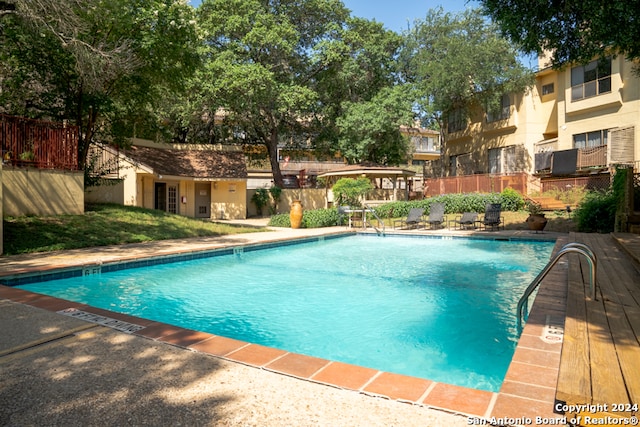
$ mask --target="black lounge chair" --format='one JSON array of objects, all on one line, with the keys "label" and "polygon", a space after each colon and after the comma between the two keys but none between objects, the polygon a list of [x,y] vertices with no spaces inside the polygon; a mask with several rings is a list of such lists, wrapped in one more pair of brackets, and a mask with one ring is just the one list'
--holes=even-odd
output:
[{"label": "black lounge chair", "polygon": [[504,220],[501,214],[501,204],[497,203],[491,203],[486,205],[485,212],[482,222],[485,230],[489,227],[491,227],[491,230],[500,229],[501,225],[504,230]]},{"label": "black lounge chair", "polygon": [[398,224],[402,227],[412,228],[415,227],[420,226],[420,224],[424,224],[422,217],[424,213],[424,208],[411,208],[406,219],[396,220],[394,222],[394,230]]},{"label": "black lounge chair", "polygon": [[438,228],[442,226],[444,222],[445,207],[443,203],[432,203],[430,206],[429,216],[426,222],[428,223],[431,229]]},{"label": "black lounge chair", "polygon": [[478,213],[474,212],[464,212],[461,216],[457,216],[453,221],[453,222],[457,229],[474,229],[477,227],[478,217]]}]

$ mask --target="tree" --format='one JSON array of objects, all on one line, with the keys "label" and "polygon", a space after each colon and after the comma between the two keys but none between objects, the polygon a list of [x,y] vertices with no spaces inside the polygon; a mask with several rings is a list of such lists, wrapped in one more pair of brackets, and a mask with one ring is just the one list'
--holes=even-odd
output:
[{"label": "tree", "polygon": [[278,161],[278,146],[284,142],[303,145],[314,139],[319,121],[319,98],[316,88],[316,77],[327,65],[317,54],[321,47],[335,39],[348,14],[340,0],[269,0],[205,0],[198,9],[201,24],[205,34],[205,55],[207,62],[204,71],[197,77],[206,103],[201,107],[208,112],[210,121],[215,115],[226,132],[222,136],[223,140],[230,139],[237,143],[262,145],[266,147],[276,187],[285,187]]},{"label": "tree", "polygon": [[614,0],[610,1],[596,0],[572,1],[490,0],[480,0],[483,5],[484,12],[492,17],[500,26],[503,32],[512,40],[520,45],[523,50],[530,53],[538,53],[549,52],[553,55],[552,62],[557,67],[569,62],[586,63],[609,52],[626,55],[629,60],[640,59],[640,0]]},{"label": "tree", "polygon": [[500,100],[504,94],[523,91],[533,83],[533,74],[518,62],[516,47],[501,36],[496,26],[486,21],[477,10],[467,10],[460,14],[445,13],[441,9],[430,10],[423,21],[416,21],[414,26],[406,34],[406,46],[401,56],[406,79],[413,84],[417,108],[420,112],[422,121],[430,126],[444,130],[443,120],[455,113],[467,118],[470,106],[479,105],[490,110],[500,105]]},{"label": "tree", "polygon": [[383,88],[371,100],[356,102],[343,102],[344,114],[337,119],[337,125],[340,131],[338,137],[338,148],[349,163],[355,163],[370,162],[383,165],[397,165],[406,161],[409,150],[408,139],[400,134],[400,126],[411,123],[413,116],[410,99],[402,86]]},{"label": "tree", "polygon": [[6,113],[65,120],[80,126],[79,157],[82,167],[86,159],[89,146],[96,139],[112,142],[121,142],[143,128],[158,130],[154,106],[163,94],[181,89],[181,84],[197,66],[198,60],[195,49],[197,37],[193,8],[179,0],[108,0],[97,2],[86,0],[17,0],[3,3],[0,19],[0,58],[3,65],[0,69],[0,99]]},{"label": "tree", "polygon": [[319,92],[327,99],[322,100],[325,107],[323,116],[327,118],[323,129],[326,140],[330,141],[334,151],[338,151],[351,163],[369,162],[396,165],[406,160],[408,150],[408,140],[400,134],[400,126],[412,124],[413,116],[410,94],[408,88],[400,79],[397,59],[404,40],[398,33],[383,29],[382,24],[358,18],[350,18],[338,41],[328,46],[322,53],[327,58],[336,58],[322,74],[318,84],[325,89]]}]

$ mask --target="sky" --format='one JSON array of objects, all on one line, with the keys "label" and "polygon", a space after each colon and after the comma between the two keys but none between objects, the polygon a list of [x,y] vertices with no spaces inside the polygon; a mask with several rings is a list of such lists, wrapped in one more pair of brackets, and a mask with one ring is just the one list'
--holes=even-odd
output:
[{"label": "sky", "polygon": [[[342,0],[346,7],[352,11],[352,15],[376,21],[382,23],[386,28],[400,33],[407,28],[407,23],[413,24],[416,19],[423,19],[426,15],[428,10],[442,6],[446,12],[459,12],[463,11],[467,8],[475,8],[479,7],[480,3],[474,0]],[[195,7],[200,4],[201,0],[190,0],[190,3]]]},{"label": "sky", "polygon": [[428,10],[437,8],[441,6],[445,12],[461,12],[468,8],[477,8],[481,5],[478,1],[470,0],[449,0],[445,1],[441,0],[342,0],[346,7],[352,11],[352,15],[377,21],[383,23],[386,28],[397,32],[401,32],[407,29],[408,22],[413,26],[413,22],[417,19],[424,19]]}]

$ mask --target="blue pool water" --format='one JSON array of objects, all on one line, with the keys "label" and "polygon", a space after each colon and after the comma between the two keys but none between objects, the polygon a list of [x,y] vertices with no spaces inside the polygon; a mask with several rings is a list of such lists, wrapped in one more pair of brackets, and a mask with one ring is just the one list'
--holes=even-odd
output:
[{"label": "blue pool water", "polygon": [[513,354],[518,337],[515,314],[517,302],[524,289],[549,260],[553,242],[501,242],[492,240],[354,236],[273,248],[142,268],[133,268],[91,276],[27,284],[21,288],[132,315],[299,353],[464,386],[494,391],[499,389]]}]

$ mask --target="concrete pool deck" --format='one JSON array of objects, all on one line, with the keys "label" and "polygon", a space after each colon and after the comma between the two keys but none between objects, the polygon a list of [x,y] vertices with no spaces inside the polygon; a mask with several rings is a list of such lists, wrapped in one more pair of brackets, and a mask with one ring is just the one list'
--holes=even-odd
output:
[{"label": "concrete pool deck", "polygon": [[[18,425],[43,424],[125,424],[279,425],[468,425],[470,421],[494,417],[561,417],[552,411],[562,341],[545,339],[545,334],[562,322],[560,309],[566,302],[554,287],[544,285],[566,281],[566,268],[558,265],[543,283],[533,309],[501,391],[494,393],[443,384],[295,354],[93,308],[0,285],[0,366],[3,372],[0,388],[0,424]],[[275,229],[270,231],[212,238],[178,240],[0,258],[0,278],[20,274],[173,254],[345,232],[344,226],[330,229],[303,230]],[[68,307],[144,327],[132,335],[97,324],[55,313]],[[567,240],[564,234],[498,231],[486,234],[495,238],[523,237]],[[438,234],[471,234],[440,230]]]}]

